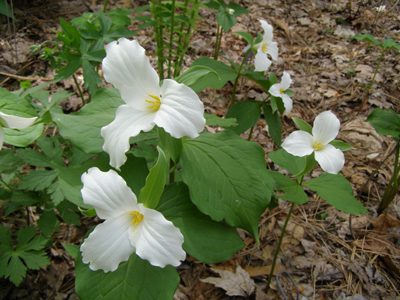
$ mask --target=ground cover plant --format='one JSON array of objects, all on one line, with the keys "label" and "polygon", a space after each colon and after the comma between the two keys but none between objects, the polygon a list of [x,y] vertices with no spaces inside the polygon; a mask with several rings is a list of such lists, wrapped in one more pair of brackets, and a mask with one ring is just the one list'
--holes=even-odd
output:
[{"label": "ground cover plant", "polygon": [[[308,3],[269,1],[264,3],[211,1],[152,1],[148,3],[80,1],[61,3],[47,10],[67,10],[69,4],[80,8],[72,14],[62,13],[57,20],[41,14],[43,21],[16,14],[15,3],[8,3],[14,18],[4,17],[6,36],[2,57],[4,62],[0,104],[1,177],[0,190],[2,222],[0,229],[0,260],[1,294],[4,299],[44,298],[53,299],[297,299],[373,299],[396,296],[399,288],[398,201],[400,120],[398,110],[399,48],[396,23],[399,5],[368,2]],[[39,1],[26,6],[24,11],[40,11],[44,4]],[[11,33],[10,21],[15,26],[23,29]]]}]

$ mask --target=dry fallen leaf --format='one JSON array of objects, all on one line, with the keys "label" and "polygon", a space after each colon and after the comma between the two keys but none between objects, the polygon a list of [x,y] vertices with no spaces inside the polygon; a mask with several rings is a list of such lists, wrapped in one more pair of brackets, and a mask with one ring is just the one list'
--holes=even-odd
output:
[{"label": "dry fallen leaf", "polygon": [[254,281],[250,278],[249,274],[238,265],[235,274],[229,271],[221,270],[214,268],[210,269],[221,276],[220,278],[216,277],[210,277],[200,280],[203,282],[212,284],[225,290],[227,295],[232,296],[239,296],[248,297],[253,293],[255,289],[255,285]]},{"label": "dry fallen leaf", "polygon": [[390,214],[381,214],[380,216],[375,219],[370,221],[370,222],[376,231],[383,232],[383,233],[386,232],[387,228],[398,227],[400,227],[400,220],[397,219],[397,218]]}]

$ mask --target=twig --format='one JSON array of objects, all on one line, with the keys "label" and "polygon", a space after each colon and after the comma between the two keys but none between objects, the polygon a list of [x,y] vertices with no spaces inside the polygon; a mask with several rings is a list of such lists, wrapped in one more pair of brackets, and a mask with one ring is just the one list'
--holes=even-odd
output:
[{"label": "twig", "polygon": [[0,71],[0,75],[1,75],[15,79],[20,80],[25,80],[32,81],[39,80],[39,79],[43,81],[50,81],[54,80],[54,76],[53,78],[46,78],[37,76],[33,77],[28,77],[16,75]]}]

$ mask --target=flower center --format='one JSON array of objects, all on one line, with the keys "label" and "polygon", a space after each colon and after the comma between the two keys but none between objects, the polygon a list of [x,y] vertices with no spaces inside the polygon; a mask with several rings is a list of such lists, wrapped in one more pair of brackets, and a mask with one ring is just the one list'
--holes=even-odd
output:
[{"label": "flower center", "polygon": [[152,98],[153,99],[155,100],[144,100],[147,102],[153,105],[146,107],[152,109],[156,112],[159,108],[161,104],[160,98],[156,96],[150,95],[148,96]]},{"label": "flower center", "polygon": [[263,53],[264,51],[264,53],[268,51],[268,43],[266,42],[264,42],[261,47],[262,51]]},{"label": "flower center", "polygon": [[280,94],[283,94],[284,92],[284,90],[282,88],[279,90]]},{"label": "flower center", "polygon": [[134,217],[132,221],[132,224],[136,224],[134,225],[137,226],[143,218],[143,215],[137,211],[132,211],[134,212],[130,213],[130,215],[134,215]]},{"label": "flower center", "polygon": [[313,147],[316,151],[322,148],[323,147],[325,146],[323,145],[322,144],[317,142],[316,140]]}]

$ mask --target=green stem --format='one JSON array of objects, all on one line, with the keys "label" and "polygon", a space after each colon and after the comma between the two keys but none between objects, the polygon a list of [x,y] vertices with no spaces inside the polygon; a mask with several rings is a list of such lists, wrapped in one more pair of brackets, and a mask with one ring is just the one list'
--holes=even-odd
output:
[{"label": "green stem", "polygon": [[168,78],[171,78],[171,74],[172,58],[172,50],[173,42],[174,24],[175,6],[175,0],[172,0],[171,9],[171,14],[172,14],[171,18],[170,33],[169,48],[168,67]]},{"label": "green stem", "polygon": [[376,69],[373,77],[372,80],[369,85],[366,92],[365,97],[360,108],[360,112],[362,110],[367,100],[369,93],[370,88],[371,88],[374,81],[379,68],[379,67],[384,55],[384,50],[383,50],[380,58]]},{"label": "green stem", "polygon": [[[179,37],[178,40],[178,45],[176,51],[176,56],[173,67],[174,69],[173,77],[175,78],[175,77],[179,76],[181,63],[183,61],[183,57],[185,52],[183,51],[186,46],[186,42],[187,40],[186,36],[190,33],[191,25],[189,22],[187,33],[186,31],[186,33],[183,38]],[[184,5],[182,16],[187,14],[187,9],[189,2],[189,0],[185,0]],[[183,33],[184,26],[184,22],[181,22],[179,32]]]},{"label": "green stem", "polygon": [[240,66],[238,70],[238,74],[235,80],[233,88],[232,96],[230,106],[232,106],[233,105],[235,101],[235,97],[238,81],[241,74],[240,72],[241,72],[243,65],[247,56],[247,55],[251,49],[249,49],[245,54]]},{"label": "green stem", "polygon": [[103,11],[103,13],[105,13],[107,5],[107,0],[104,0]]},{"label": "green stem", "polygon": [[400,147],[398,143],[397,145],[395,157],[395,161],[393,173],[392,177],[389,183],[386,188],[377,212],[380,214],[384,212],[386,208],[387,208],[394,198],[398,191],[398,176],[400,169],[399,161]]},{"label": "green stem", "polygon": [[250,131],[249,136],[247,140],[250,141],[253,133],[254,127],[255,126],[253,126]]},{"label": "green stem", "polygon": [[152,8],[153,17],[154,19],[157,23],[155,27],[155,38],[157,45],[156,49],[157,61],[158,72],[159,74],[160,80],[164,80],[164,68],[163,64],[164,60],[163,51],[163,23],[161,11],[160,13],[157,8],[162,6],[161,0],[152,0]]},{"label": "green stem", "polygon": [[267,285],[265,290],[265,294],[267,294],[270,287],[270,283],[272,278],[275,266],[279,252],[282,242],[287,225],[293,210],[295,203],[292,203],[284,225],[282,229],[282,231],[275,254],[273,260],[270,273],[268,278]]},{"label": "green stem", "polygon": [[[190,38],[190,32],[193,24],[189,23],[188,27],[184,40],[184,44],[180,52],[180,57],[179,62],[177,66],[174,71],[177,74],[174,74],[174,77],[178,76],[182,67],[183,63],[184,55],[187,51]],[[198,11],[197,3],[198,1],[199,0],[195,0],[193,3],[193,8],[190,19],[194,19],[195,17],[196,11]]]},{"label": "green stem", "polygon": [[222,37],[222,29],[220,25],[218,24],[217,24],[216,41],[216,43],[214,53],[214,60],[217,60],[219,55],[219,51]]},{"label": "green stem", "polygon": [[82,101],[82,105],[84,106],[85,105],[85,101],[83,97],[83,95],[78,83],[74,74],[72,76],[74,81],[79,93],[80,97]]},{"label": "green stem", "polygon": [[[175,171],[174,171],[170,173],[169,174],[169,184],[172,184],[175,180]],[[170,160],[170,171],[175,165],[175,164],[173,160],[171,158]]]}]

